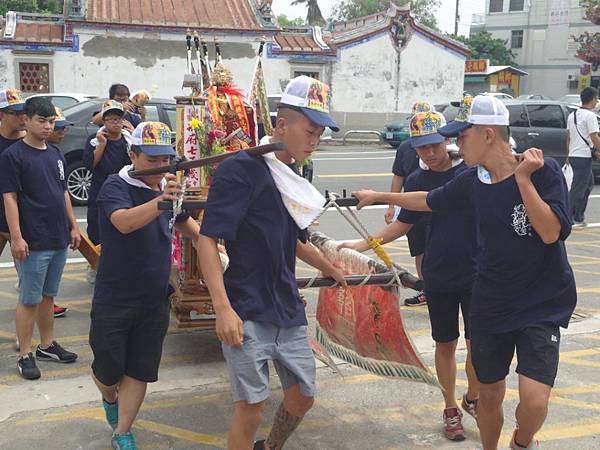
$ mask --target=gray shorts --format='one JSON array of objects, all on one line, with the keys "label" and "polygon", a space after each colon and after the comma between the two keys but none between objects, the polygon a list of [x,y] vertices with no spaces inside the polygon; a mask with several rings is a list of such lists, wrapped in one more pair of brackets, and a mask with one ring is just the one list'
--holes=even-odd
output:
[{"label": "gray shorts", "polygon": [[308,341],[307,326],[300,326],[289,328],[281,328],[274,325],[262,322],[244,321],[244,344],[240,347],[222,344],[223,353],[227,363],[234,402],[245,401],[251,404],[259,403],[267,399],[270,395],[268,362],[271,360],[281,380],[281,386],[285,390],[298,383],[302,394],[308,397],[314,397],[316,369],[314,357]]}]

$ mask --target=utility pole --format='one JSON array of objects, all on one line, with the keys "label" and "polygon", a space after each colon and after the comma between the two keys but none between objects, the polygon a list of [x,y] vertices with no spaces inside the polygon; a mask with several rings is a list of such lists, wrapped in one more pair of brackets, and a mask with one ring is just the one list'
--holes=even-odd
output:
[{"label": "utility pole", "polygon": [[455,26],[454,35],[457,36],[458,36],[458,30],[460,19],[459,8],[460,4],[460,0],[456,0],[455,20]]}]

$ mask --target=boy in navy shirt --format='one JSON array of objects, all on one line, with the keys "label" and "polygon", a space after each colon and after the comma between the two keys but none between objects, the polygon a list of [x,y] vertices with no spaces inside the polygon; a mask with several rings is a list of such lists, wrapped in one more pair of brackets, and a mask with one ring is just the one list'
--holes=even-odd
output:
[{"label": "boy in navy shirt", "polygon": [[[114,430],[111,442],[113,449],[137,450],[131,427],[144,400],[147,384],[157,380],[163,342],[169,325],[168,285],[171,266],[172,233],[169,227],[173,212],[158,210],[158,202],[174,200],[183,193],[173,174],[148,176],[136,180],[129,176],[130,169],[142,170],[167,165],[175,152],[171,144],[171,132],[166,125],[156,122],[143,122],[134,130],[130,155],[133,164],[122,168],[118,174],[109,175],[98,196],[100,241],[102,246],[91,311],[90,343],[94,358],[92,365],[93,379],[101,393],[107,421]],[[186,214],[179,214],[174,227],[196,243],[199,235],[199,225]]]},{"label": "boy in navy shirt", "polygon": [[[136,112],[136,107],[130,100],[130,90],[125,84],[112,84],[109,89],[109,100],[113,100],[122,104],[125,112],[124,111],[122,126],[130,132],[131,132],[144,120],[141,115]],[[101,111],[93,117],[92,122],[101,127],[103,123],[103,115]]]},{"label": "boy in navy shirt", "polygon": [[545,422],[550,394],[557,374],[559,355],[560,327],[567,327],[576,303],[576,292],[573,272],[568,262],[564,242],[571,230],[567,185],[561,169],[554,159],[544,157],[541,149],[528,149],[518,161],[511,151],[509,140],[509,112],[501,101],[488,95],[474,98],[468,120],[453,122],[438,131],[445,136],[457,135],[461,154],[468,165],[477,167],[464,171],[447,184],[428,193],[383,194],[366,191],[356,192],[360,208],[375,201],[387,201],[412,210],[450,211],[471,206],[475,210],[482,242],[482,253],[472,296],[470,326],[473,365],[481,385],[477,412],[481,439],[485,450],[496,450],[503,423],[502,405],[506,388],[505,382],[515,350],[517,354],[520,402],[516,411],[517,426],[510,443],[510,449],[539,449],[539,443],[533,438]]},{"label": "boy in navy shirt", "polygon": [[117,173],[123,167],[131,163],[128,155],[130,145],[125,138],[122,131],[123,127],[123,118],[125,111],[122,104],[114,100],[109,100],[104,103],[101,114],[104,125],[98,131],[95,136],[88,138],[83,154],[83,162],[92,173],[92,179],[88,197],[87,222],[87,235],[96,246],[100,243],[98,232],[98,212],[96,200],[101,187],[109,175]]},{"label": "boy in navy shirt", "polygon": [[[392,169],[393,175],[390,192],[401,192],[407,177],[419,168],[419,159],[415,150],[408,139],[399,146],[396,153]],[[428,225],[427,220],[422,220],[415,224],[407,234],[408,245],[411,256],[415,258],[415,267],[419,278],[423,280],[422,269],[422,264],[423,256],[426,246],[427,229]],[[424,292],[420,292],[413,297],[405,299],[405,306],[419,306],[426,305],[427,299]],[[435,108],[430,104],[426,102],[416,102],[411,109],[412,115],[421,112],[435,111]],[[384,216],[386,223],[393,223],[397,207],[394,205],[390,205]]]},{"label": "boy in navy shirt", "polygon": [[[241,153],[220,164],[211,187],[201,229],[199,252],[202,272],[210,292],[216,314],[216,329],[227,363],[235,405],[233,421],[229,430],[228,449],[233,450],[263,450],[280,449],[313,404],[315,389],[315,364],[308,340],[305,308],[296,287],[295,268],[296,256],[344,284],[343,274],[324,258],[307,240],[306,230],[301,229],[285,205],[264,156],[254,157]],[[328,112],[329,86],[303,75],[290,81],[280,103],[272,143],[284,143],[285,149],[275,154],[276,160],[271,163],[279,166],[297,185],[310,184],[292,171],[294,161],[302,161],[313,152],[325,127],[338,131]],[[268,361],[273,361],[284,390],[284,399],[276,414],[271,432],[266,441],[253,442],[261,421],[265,402],[269,395]],[[223,238],[230,261],[229,267],[223,276],[216,241]]]},{"label": "boy in navy shirt", "polygon": [[[64,116],[60,108],[56,107],[55,108],[56,115],[54,125],[54,129],[51,135],[47,138],[47,142],[56,146],[59,147],[63,140],[66,135],[67,131],[69,127],[73,126],[73,123],[67,120]],[[67,313],[68,309],[55,304],[53,308],[54,316],[55,318],[62,317]]]},{"label": "boy in navy shirt", "polygon": [[[386,243],[406,234],[425,218],[429,221],[429,230],[423,263],[423,272],[428,309],[435,346],[435,366],[438,378],[443,388],[445,407],[443,412],[444,432],[447,439],[459,441],[465,439],[464,429],[461,422],[462,416],[455,397],[456,379],[456,364],[455,353],[459,335],[459,308],[462,312],[467,349],[466,370],[468,382],[467,392],[462,398],[462,408],[476,418],[476,403],[479,386],[471,361],[469,325],[469,312],[471,293],[477,269],[478,244],[476,222],[472,209],[460,208],[450,211],[428,213],[412,211],[402,208],[396,221],[376,235]],[[407,178],[404,188],[405,192],[428,191],[443,185],[465,170],[466,166],[460,159],[452,158],[448,152],[448,139],[438,133],[438,129],[445,124],[444,116],[436,112],[416,113],[410,123],[410,142],[419,156],[420,167]],[[365,240],[339,245],[362,252],[370,248]]]},{"label": "boy in navy shirt", "polygon": [[24,109],[25,103],[21,96],[21,92],[13,88],[0,90],[0,154],[7,148],[23,138],[26,133],[26,121]]},{"label": "boy in navy shirt", "polygon": [[[21,140],[26,135],[26,125],[24,108],[25,102],[21,97],[21,93],[17,89],[11,88],[0,90],[0,154],[13,144]],[[0,253],[2,253],[6,244],[10,239],[8,232],[8,227],[5,220],[2,200],[0,198]]]},{"label": "boy in navy shirt", "polygon": [[[0,158],[0,187],[3,194],[5,211],[11,238],[11,250],[20,275],[20,291],[15,320],[20,348],[20,354],[17,364],[20,374],[27,379],[37,379],[41,375],[34,359],[66,363],[76,361],[77,355],[62,348],[53,338],[53,314],[54,298],[57,294],[69,246],[76,250],[80,241],[79,231],[66,188],[65,173],[66,162],[58,148],[45,142],[54,129],[55,110],[48,98],[30,98],[25,105],[27,132],[25,137],[5,151]],[[34,358],[31,346],[33,329],[36,319],[41,339]]]}]

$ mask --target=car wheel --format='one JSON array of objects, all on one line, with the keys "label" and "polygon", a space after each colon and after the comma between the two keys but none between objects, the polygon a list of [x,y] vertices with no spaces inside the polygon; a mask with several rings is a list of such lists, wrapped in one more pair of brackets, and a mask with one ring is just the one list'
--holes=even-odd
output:
[{"label": "car wheel", "polygon": [[67,184],[67,189],[71,197],[73,204],[79,206],[83,206],[87,205],[89,191],[91,186],[92,174],[84,165],[82,161],[78,161],[70,164],[67,168],[67,174],[66,178]]}]

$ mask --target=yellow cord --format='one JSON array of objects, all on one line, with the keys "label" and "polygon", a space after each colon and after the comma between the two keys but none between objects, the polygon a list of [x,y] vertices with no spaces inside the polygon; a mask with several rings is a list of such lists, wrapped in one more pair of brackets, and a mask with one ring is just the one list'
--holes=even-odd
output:
[{"label": "yellow cord", "polygon": [[383,262],[388,268],[393,268],[393,262],[391,258],[385,249],[381,246],[382,238],[376,238],[370,235],[367,240],[368,245]]}]

